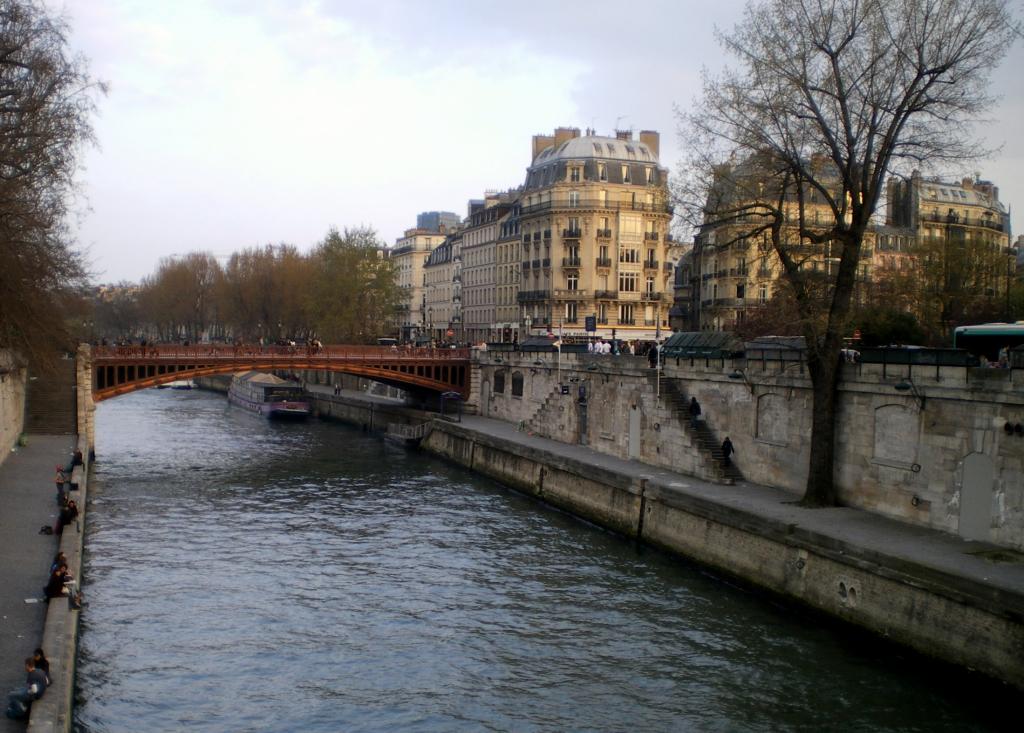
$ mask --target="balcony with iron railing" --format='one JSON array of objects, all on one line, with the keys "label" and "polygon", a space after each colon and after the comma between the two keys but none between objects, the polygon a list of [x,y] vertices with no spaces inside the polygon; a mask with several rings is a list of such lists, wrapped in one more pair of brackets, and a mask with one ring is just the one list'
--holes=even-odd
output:
[{"label": "balcony with iron railing", "polygon": [[543,201],[521,207],[520,214],[526,216],[554,209],[596,209],[614,211],[632,211],[674,214],[674,209],[672,205],[662,202],[616,201],[599,198],[595,199],[583,199],[571,204],[567,201]]},{"label": "balcony with iron railing", "polygon": [[751,307],[764,304],[764,302],[757,298],[717,298],[701,300],[701,307]]},{"label": "balcony with iron railing", "polygon": [[604,258],[598,257],[600,258],[596,258],[596,266],[599,268],[610,268],[612,263],[611,258]]},{"label": "balcony with iron railing", "polygon": [[644,233],[644,239],[651,241],[658,241],[659,237],[659,233],[655,231],[648,231]]},{"label": "balcony with iron railing", "polygon": [[648,270],[657,270],[659,267],[659,261],[655,260],[643,260],[643,269]]},{"label": "balcony with iron railing", "polygon": [[657,319],[645,319],[644,321],[644,325],[648,327],[658,326],[658,322]]},{"label": "balcony with iron railing", "polygon": [[992,217],[967,217],[956,214],[947,214],[943,215],[931,214],[921,214],[921,219],[923,222],[948,224],[960,226],[982,227],[992,229],[1000,232],[1004,231],[1003,223],[1000,218]]},{"label": "balcony with iron railing", "polygon": [[544,258],[542,261],[542,266],[547,269],[551,267],[551,262],[550,258]]},{"label": "balcony with iron railing", "polygon": [[662,297],[662,293],[656,292],[645,291],[641,295],[640,299],[643,301],[654,302],[660,301]]},{"label": "balcony with iron railing", "polygon": [[549,291],[543,290],[535,290],[533,291],[520,291],[517,295],[518,302],[529,302],[547,300],[550,296]]},{"label": "balcony with iron railing", "polygon": [[618,292],[613,290],[595,290],[595,298],[599,300],[616,300],[618,297]]},{"label": "balcony with iron railing", "polygon": [[562,259],[562,267],[573,268],[577,268],[581,267],[581,261],[579,257],[566,257]]},{"label": "balcony with iron railing", "polygon": [[628,325],[630,326],[635,325],[637,319],[633,318],[624,319],[619,317],[618,321],[618,325]]},{"label": "balcony with iron railing", "polygon": [[610,239],[612,235],[611,229],[597,229],[595,234],[598,239]]},{"label": "balcony with iron railing", "polygon": [[553,289],[553,295],[554,299],[575,301],[588,299],[588,290],[572,289]]},{"label": "balcony with iron railing", "polygon": [[543,239],[547,239],[547,240],[551,239],[552,234],[550,229],[545,229],[543,232]]},{"label": "balcony with iron railing", "polygon": [[572,238],[577,239],[581,237],[581,229],[563,229],[562,234],[563,238]]},{"label": "balcony with iron railing", "polygon": [[533,259],[532,262],[532,267],[535,269],[539,269],[541,266],[541,261],[538,257],[538,259]]},{"label": "balcony with iron railing", "polygon": [[525,270],[529,270],[531,266],[531,262],[528,260],[524,260],[522,263],[522,269]]}]

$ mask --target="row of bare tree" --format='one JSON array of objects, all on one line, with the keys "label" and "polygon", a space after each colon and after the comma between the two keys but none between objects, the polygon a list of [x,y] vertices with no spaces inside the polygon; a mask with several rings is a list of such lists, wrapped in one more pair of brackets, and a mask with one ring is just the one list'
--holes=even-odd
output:
[{"label": "row of bare tree", "polygon": [[308,254],[301,253],[293,246],[282,244],[247,249],[233,254],[223,266],[212,254],[198,252],[162,261],[154,274],[144,279],[138,287],[125,283],[97,295],[92,321],[86,321],[89,340],[148,339],[162,341],[198,340],[208,338],[250,342],[316,338],[329,343],[369,343],[388,333],[399,295],[392,261],[382,256],[383,246],[371,228],[333,230]]},{"label": "row of bare tree", "polygon": [[0,347],[12,350],[43,367],[60,347],[71,347],[73,340],[67,328],[68,316],[81,304],[80,295],[88,279],[83,257],[72,245],[66,221],[74,201],[75,179],[82,147],[94,141],[91,120],[97,96],[105,92],[104,86],[91,77],[86,60],[68,53],[66,25],[38,3],[27,0],[3,0],[0,4],[0,264]]}]

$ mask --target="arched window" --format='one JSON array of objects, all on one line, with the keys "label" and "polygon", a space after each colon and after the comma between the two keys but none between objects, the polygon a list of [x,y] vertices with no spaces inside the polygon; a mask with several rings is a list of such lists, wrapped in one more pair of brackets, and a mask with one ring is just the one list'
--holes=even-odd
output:
[{"label": "arched window", "polygon": [[512,383],[511,390],[512,396],[516,396],[521,397],[523,394],[523,377],[522,373],[517,371],[512,374]]}]

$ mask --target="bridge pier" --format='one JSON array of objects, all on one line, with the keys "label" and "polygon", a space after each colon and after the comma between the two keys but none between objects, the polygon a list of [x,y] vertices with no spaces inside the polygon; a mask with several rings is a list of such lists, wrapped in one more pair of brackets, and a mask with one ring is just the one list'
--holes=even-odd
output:
[{"label": "bridge pier", "polygon": [[79,344],[76,356],[76,395],[77,417],[77,432],[80,441],[85,438],[90,455],[95,447],[95,403],[93,399],[92,388],[93,383],[91,347],[87,344]]}]

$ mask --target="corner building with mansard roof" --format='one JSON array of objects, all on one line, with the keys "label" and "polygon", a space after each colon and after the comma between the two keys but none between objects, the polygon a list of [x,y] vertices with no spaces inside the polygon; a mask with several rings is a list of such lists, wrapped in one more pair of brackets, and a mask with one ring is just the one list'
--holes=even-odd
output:
[{"label": "corner building with mansard roof", "polygon": [[[673,211],[668,203],[667,170],[658,163],[659,133],[643,130],[635,141],[631,132],[617,132],[615,137],[598,136],[588,129],[582,136],[577,128],[557,128],[552,136],[538,135],[533,137],[532,160],[520,197],[519,217],[521,268],[518,297],[522,337],[560,331],[565,336],[651,340],[668,332],[668,313],[672,303],[673,266],[681,251],[668,232]],[[594,315],[597,331],[589,335],[585,330],[586,317]]]}]

